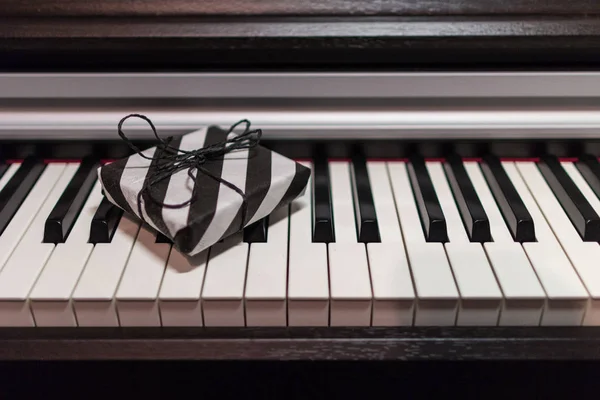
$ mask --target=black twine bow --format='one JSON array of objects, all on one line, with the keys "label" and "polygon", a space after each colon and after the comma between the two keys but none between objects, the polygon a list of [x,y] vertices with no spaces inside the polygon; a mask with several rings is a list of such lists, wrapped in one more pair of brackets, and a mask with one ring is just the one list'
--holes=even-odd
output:
[{"label": "black twine bow", "polygon": [[[238,125],[245,124],[244,131],[240,134],[227,139],[227,140],[194,150],[181,150],[170,145],[174,136],[170,136],[165,139],[160,138],[154,125],[148,117],[140,114],[131,114],[121,119],[118,125],[118,134],[136,154],[154,162],[152,170],[145,178],[144,184],[137,197],[138,212],[141,219],[144,221],[141,204],[141,199],[146,194],[148,199],[165,208],[182,208],[190,204],[198,197],[197,188],[195,184],[190,198],[181,204],[166,204],[162,201],[153,197],[150,188],[159,182],[182,170],[188,169],[188,175],[195,183],[196,177],[192,171],[197,170],[227,186],[238,193],[243,198],[241,225],[239,231],[243,230],[247,209],[247,197],[241,189],[211,172],[202,166],[207,162],[217,160],[227,153],[237,150],[255,148],[258,144],[262,135],[262,129],[250,130],[251,123],[247,119],[243,119],[232,125],[227,132],[227,137]],[[126,137],[122,130],[123,124],[128,118],[136,117],[145,120],[150,126],[158,142],[154,157],[148,157]]]}]

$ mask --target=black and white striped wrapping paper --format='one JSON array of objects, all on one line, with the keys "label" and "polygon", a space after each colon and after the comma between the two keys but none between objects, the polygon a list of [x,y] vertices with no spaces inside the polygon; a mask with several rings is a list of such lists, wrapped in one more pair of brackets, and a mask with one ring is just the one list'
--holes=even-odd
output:
[{"label": "black and white striped wrapping paper", "polygon": [[[135,154],[129,157],[102,166],[99,170],[99,178],[108,200],[128,213],[136,216],[172,240],[175,248],[191,257],[223,239],[239,231],[241,224],[243,200],[239,193],[200,171],[193,171],[196,176],[195,182],[189,177],[187,169],[180,171],[150,187],[152,198],[161,199],[163,204],[178,204],[190,199],[194,185],[198,186],[198,197],[188,205],[181,208],[166,208],[142,196],[142,216],[138,215],[137,197],[155,163]],[[232,151],[217,160],[208,162],[203,166],[213,174],[227,181],[243,191],[247,197],[247,213],[243,225],[247,226],[269,215],[276,209],[286,205],[304,193],[310,174],[310,169],[258,144],[255,148]],[[209,126],[174,139],[171,146],[184,150],[193,150],[228,140],[227,131],[215,126]],[[158,148],[154,147],[143,151],[144,156],[152,157]]]}]

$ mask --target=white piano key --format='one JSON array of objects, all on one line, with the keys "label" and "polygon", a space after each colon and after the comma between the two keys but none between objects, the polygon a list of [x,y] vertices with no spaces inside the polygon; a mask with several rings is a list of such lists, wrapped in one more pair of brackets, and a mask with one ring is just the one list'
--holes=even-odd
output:
[{"label": "white piano key", "polygon": [[122,217],[110,243],[102,243],[96,244],[90,256],[73,294],[72,298],[78,325],[86,327],[100,326],[114,327],[119,326],[119,320],[116,308],[115,296],[126,265],[140,228],[139,223],[126,214]]},{"label": "white piano key", "polygon": [[[290,235],[289,243],[288,288],[287,301],[288,311],[288,326],[327,326],[329,322],[329,277],[327,251],[327,245],[323,243],[312,243],[312,212],[311,208],[312,188],[312,178],[310,176],[304,195],[294,200],[290,205],[289,227]],[[312,168],[311,163],[301,162],[307,167]]]},{"label": "white piano key", "polygon": [[402,244],[386,242],[387,243],[371,243],[367,244],[368,252],[368,258],[373,286],[373,307],[372,326],[411,326],[413,322],[415,305],[415,296],[408,261]]},{"label": "white piano key", "polygon": [[322,243],[299,243],[290,246],[288,288],[288,326],[327,326],[329,322],[329,291],[327,253],[326,245]]},{"label": "white piano key", "polygon": [[386,162],[382,161],[367,161],[366,165],[370,183],[377,217],[381,241],[383,243],[396,243],[403,244],[403,240],[391,186]]},{"label": "white piano key", "polygon": [[[85,265],[93,247],[91,244],[81,244],[79,247],[75,246],[60,246],[55,249],[47,263],[46,267],[53,272],[64,272],[64,281],[60,281],[60,275],[55,274],[51,277],[44,277],[41,284],[36,286],[29,298],[32,312],[37,326],[78,326],[70,298],[69,288],[74,286],[79,275],[77,275]],[[54,283],[57,286],[49,286]],[[41,289],[35,290],[38,286]]]},{"label": "white piano key", "polygon": [[369,326],[371,322],[372,296],[368,264],[364,244],[342,243],[330,243],[329,248],[329,255],[331,286],[331,326]]},{"label": "white piano key", "polygon": [[290,205],[290,212],[289,217],[290,221],[289,232],[289,241],[291,246],[297,243],[307,244],[312,242],[312,163],[306,162],[300,162],[304,166],[311,169],[311,175],[308,180],[304,194],[293,200]]},{"label": "white piano key", "polygon": [[329,163],[334,226],[336,242],[328,245],[331,299],[330,322],[331,326],[367,326],[371,325],[372,296],[369,267],[366,252],[366,245],[358,242],[357,237],[355,216],[351,183],[351,176],[348,162],[335,161]]},{"label": "white piano key", "polygon": [[504,326],[534,326],[539,325],[545,301],[545,293],[530,262],[521,245],[515,242],[506,224],[494,199],[477,162],[464,162],[465,168],[489,219],[493,242],[484,243],[484,247],[502,291],[504,302],[498,324]]},{"label": "white piano key", "polygon": [[[68,165],[62,169],[60,176],[57,181],[51,173],[49,178],[52,189],[44,201],[24,235],[0,273],[0,325],[17,326],[31,326],[35,325],[28,301],[28,296],[35,282],[55,247],[54,244],[43,243],[43,239],[45,220],[61,195],[79,166],[78,162]],[[6,303],[11,304],[5,307]],[[40,179],[44,179],[43,174]]]},{"label": "white piano key", "polygon": [[[600,270],[597,263],[600,258],[600,246],[596,243],[583,241],[566,214],[537,167],[534,163],[519,163],[517,165],[525,181],[552,229],[570,260],[581,281],[589,293],[590,297],[583,323],[585,325],[600,325],[600,315],[593,311],[598,310],[598,303],[600,299]],[[567,173],[592,205],[600,208],[600,203],[583,178],[572,163],[562,163]]]},{"label": "white piano key", "polygon": [[503,166],[533,218],[536,232],[537,242],[524,243],[523,246],[526,251],[547,295],[546,308],[542,316],[541,325],[581,325],[583,318],[588,298],[588,294],[572,266],[570,261],[563,251],[530,192],[515,163],[509,162],[503,162]]},{"label": "white piano key", "polygon": [[90,225],[94,215],[102,199],[101,186],[99,180],[92,190],[71,232],[64,243],[59,243],[56,247],[31,292],[29,298],[34,318],[37,326],[77,326],[76,319],[70,299],[80,275],[83,270],[93,248],[92,244],[88,243]]},{"label": "white piano key", "polygon": [[202,304],[200,299],[210,248],[203,251],[192,257],[187,256],[176,249],[172,247],[159,293],[159,307],[163,326],[203,326]]},{"label": "white piano key", "polygon": [[287,281],[288,237],[288,207],[281,207],[273,212],[269,218],[268,234],[266,243],[252,243],[249,247],[249,252],[247,278],[245,293],[246,321],[247,326],[287,326],[287,305],[286,301]]},{"label": "white piano key", "polygon": [[[10,256],[36,216],[50,192],[66,167],[66,163],[52,163],[46,167],[36,183],[15,214],[3,233],[0,237],[0,270],[3,268]],[[3,185],[7,184],[6,180]]]},{"label": "white piano key", "polygon": [[3,189],[13,176],[19,168],[20,168],[21,164],[20,162],[14,162],[16,163],[11,163],[10,165],[0,180],[0,191]]},{"label": "white piano key", "polygon": [[457,319],[457,325],[466,326],[494,326],[498,324],[502,301],[502,296],[500,292],[486,255],[481,245],[476,243],[446,243],[445,247],[450,264],[453,269],[461,299]]},{"label": "white piano key", "polygon": [[244,307],[243,303],[249,244],[243,242],[241,234],[235,234],[216,244],[211,247],[202,295],[204,322],[206,326],[245,326]]},{"label": "white piano key", "polygon": [[336,243],[358,243],[357,238],[357,232],[353,199],[350,170],[349,169],[350,163],[345,161],[334,161],[329,163],[332,209]]},{"label": "white piano key", "polygon": [[459,295],[449,263],[444,250],[443,244],[426,242],[409,179],[405,162],[388,162],[389,172],[394,196],[406,247],[407,255],[411,269],[418,301],[415,316],[415,325],[454,325],[458,311]]},{"label": "white piano key", "polygon": [[[587,308],[583,323],[585,325],[595,326],[600,325],[600,271],[597,266],[597,261],[600,257],[597,254],[599,245],[596,243],[582,243],[580,248],[570,252],[569,255],[590,295],[590,301]],[[600,214],[600,201],[572,162],[562,162],[563,167],[596,212]],[[596,253],[596,257],[591,255]]]},{"label": "white piano key", "polygon": [[367,252],[371,275],[373,295],[373,307],[372,326],[399,326],[412,325],[414,312],[415,296],[410,269],[405,250],[387,169],[386,162],[368,161],[367,166],[380,233],[381,243],[367,243]]},{"label": "white piano key", "polygon": [[[26,214],[22,212],[17,211],[8,226],[6,227],[5,232],[8,232],[8,237],[4,233],[0,238],[0,249],[3,251],[0,254],[0,271],[10,254],[27,228],[29,223],[24,221],[24,217],[29,219],[29,221],[33,219],[36,213],[31,212],[31,206],[29,206],[30,213]],[[2,190],[21,166],[21,162],[17,162],[11,164],[0,180],[0,191]],[[42,202],[45,197],[30,199],[28,195],[24,200],[20,208],[27,207],[34,201]],[[40,191],[34,187],[31,192],[31,194],[36,190]],[[48,193],[51,187],[47,186],[47,191]]]},{"label": "white piano key", "polygon": [[116,294],[118,315],[121,326],[161,326],[158,302],[158,295],[170,250],[172,245],[165,243],[156,243],[157,231],[146,225],[142,225],[124,271]]},{"label": "white piano key", "polygon": [[442,166],[441,162],[425,162],[445,217],[450,242],[444,245],[453,272],[460,296],[460,305],[457,318],[457,325],[473,325],[480,326],[497,325],[502,301],[502,295],[491,267],[481,244],[470,242]]},{"label": "white piano key", "polygon": [[539,282],[528,257],[519,243],[497,242],[491,242],[484,245],[488,257],[503,290],[504,302],[498,323],[501,326],[539,326],[545,306],[545,293]]}]

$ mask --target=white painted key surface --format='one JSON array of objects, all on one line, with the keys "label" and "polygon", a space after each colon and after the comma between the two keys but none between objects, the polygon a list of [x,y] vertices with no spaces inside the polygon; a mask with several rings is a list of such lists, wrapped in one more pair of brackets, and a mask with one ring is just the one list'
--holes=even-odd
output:
[{"label": "white painted key surface", "polygon": [[118,315],[121,326],[161,326],[158,302],[158,295],[171,247],[169,243],[156,243],[157,232],[147,225],[142,225],[126,266],[116,294]]},{"label": "white painted key surface", "polygon": [[[4,235],[0,237],[0,248],[4,250],[0,256],[0,270],[10,255],[16,244],[29,225],[27,223],[17,226],[11,223],[15,220],[23,219],[23,213],[17,210],[11,222],[6,227],[5,231],[13,233],[8,239]],[[10,165],[0,180],[0,191],[2,190],[21,166],[21,162],[15,162]],[[27,206],[27,202],[31,203],[31,200],[27,196],[20,208]],[[26,216],[32,220],[36,214],[32,212]],[[43,201],[43,198],[33,200]],[[20,227],[20,232],[15,231]],[[32,190],[36,191],[35,186]],[[49,193],[50,188],[48,188]]]},{"label": "white painted key surface", "polygon": [[415,295],[409,266],[390,182],[386,163],[378,161],[367,161],[367,167],[380,233],[381,243],[367,243],[367,252],[370,269],[373,294],[373,305],[372,326],[410,326],[413,322]]},{"label": "white painted key surface", "polygon": [[541,325],[580,325],[582,322],[588,298],[588,294],[552,231],[530,192],[515,163],[509,162],[503,162],[502,164],[534,220],[537,242],[531,243],[524,243],[523,246],[528,255],[547,294],[546,308],[542,316]]},{"label": "white painted key surface", "polygon": [[15,162],[10,164],[10,165],[0,180],[0,190],[4,188],[4,187],[10,180],[16,172],[21,166],[21,162]]},{"label": "white painted key surface", "polygon": [[329,163],[333,217],[335,233],[335,243],[328,244],[331,299],[331,309],[330,322],[331,326],[367,326],[371,325],[372,297],[369,267],[366,252],[365,244],[358,242],[351,181],[350,166],[348,162],[335,161]]},{"label": "white painted key surface", "polygon": [[115,296],[126,265],[140,229],[140,224],[125,213],[121,219],[110,243],[100,243],[96,244],[90,256],[73,294],[72,299],[79,326],[91,327],[96,326],[100,327],[105,326],[114,327],[119,326],[119,320],[117,312]]},{"label": "white painted key surface", "polygon": [[[581,242],[581,248],[569,252],[569,256],[578,272],[591,297],[584,319],[583,324],[596,326],[600,324],[600,271],[597,267],[598,260],[600,257],[597,250],[600,246],[596,243],[587,243]],[[597,213],[600,213],[600,201],[573,163],[569,162],[561,162],[563,167]]]},{"label": "white painted key surface", "polygon": [[351,243],[330,243],[329,248],[329,257],[331,280],[331,326],[369,326],[371,319],[372,297],[367,257],[364,249],[364,245]]},{"label": "white painted key surface", "polygon": [[449,241],[444,246],[452,268],[461,299],[457,319],[457,325],[471,325],[482,326],[497,325],[502,301],[502,295],[491,267],[481,244],[470,242],[457,206],[446,178],[441,162],[425,162],[446,219]]},{"label": "white painted key surface", "polygon": [[247,326],[287,326],[287,305],[286,301],[287,283],[287,278],[289,207],[285,206],[274,211],[269,218],[268,234],[266,243],[254,243],[250,244],[248,263],[247,279],[245,293],[246,321]]},{"label": "white painted key surface", "polygon": [[187,256],[176,249],[172,248],[169,257],[159,294],[159,302],[162,324],[164,326],[203,326],[202,304],[200,299],[210,248],[203,251],[192,257]]},{"label": "white painted key surface", "polygon": [[[594,242],[584,242],[574,227],[537,167],[534,163],[518,163],[517,166],[541,210],[570,260],[573,267],[586,288],[590,296],[589,304],[587,306],[588,310],[598,310],[591,303],[600,301],[600,271],[597,264],[600,257],[600,246]],[[590,198],[590,204],[594,198],[598,204],[598,200],[572,163],[568,163],[571,168],[565,168],[567,172],[586,197]],[[584,319],[584,325],[600,325],[600,315],[594,312],[586,312]]]},{"label": "white painted key surface", "polygon": [[43,243],[44,229],[45,222],[48,216],[79,166],[76,162],[67,166],[62,170],[58,181],[51,177],[53,187],[22,238],[0,273],[0,324],[12,326],[33,326],[35,323],[29,307],[28,297],[35,282],[55,247],[54,244]]},{"label": "white painted key surface", "polygon": [[534,326],[539,325],[545,301],[545,293],[529,260],[521,245],[514,241],[488,186],[478,163],[469,161],[464,163],[465,168],[489,219],[493,242],[484,243],[484,247],[502,291],[504,299],[504,303],[498,324],[504,326]]},{"label": "white painted key surface", "polygon": [[7,261],[39,211],[50,192],[66,167],[66,163],[53,163],[47,166],[32,189],[25,199],[0,237],[0,270],[4,267]]},{"label": "white painted key surface", "polygon": [[366,165],[376,212],[381,242],[386,243],[398,243],[403,245],[403,240],[392,190],[386,162],[382,161],[367,161]]},{"label": "white painted key surface", "polygon": [[90,226],[94,215],[102,200],[101,183],[97,181],[81,211],[70,233],[65,242],[57,244],[55,249],[38,279],[29,297],[33,314],[37,326],[77,326],[76,320],[71,301],[71,295],[93,249],[93,245],[88,243]]},{"label": "white painted key surface", "polygon": [[17,171],[21,166],[21,162],[14,162],[16,163],[11,163],[10,165],[4,174],[0,179],[0,191],[3,189]]},{"label": "white painted key surface", "polygon": [[311,169],[311,176],[309,177],[307,185],[303,195],[300,196],[291,202],[289,216],[290,221],[289,232],[289,239],[290,245],[294,245],[297,243],[307,244],[312,243],[312,186],[313,182],[312,171],[312,164],[308,162],[301,162],[301,164]]},{"label": "white painted key surface", "polygon": [[333,211],[333,217],[336,243],[357,243],[357,231],[351,183],[350,166],[350,162],[340,161],[334,161],[329,163],[330,182],[331,190],[331,199]]},{"label": "white painted key surface", "polygon": [[248,244],[243,242],[241,234],[235,234],[216,244],[211,247],[202,296],[205,326],[245,326],[243,302],[248,255]]},{"label": "white painted key surface", "polygon": [[449,263],[442,244],[426,242],[405,163],[393,161],[388,163],[389,172],[395,201],[400,221],[418,300],[415,318],[415,325],[454,325],[458,311],[459,295]]},{"label": "white painted key surface", "polygon": [[[290,226],[288,278],[288,326],[327,326],[329,322],[329,285],[327,247],[325,243],[312,243],[312,176],[308,183],[304,194],[290,203]],[[312,168],[311,163],[301,162],[307,167]]]}]

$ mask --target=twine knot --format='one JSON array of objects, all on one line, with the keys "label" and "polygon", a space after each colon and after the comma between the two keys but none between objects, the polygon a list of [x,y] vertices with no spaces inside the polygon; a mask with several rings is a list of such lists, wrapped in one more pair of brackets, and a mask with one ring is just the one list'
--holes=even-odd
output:
[{"label": "twine knot", "polygon": [[[250,129],[251,123],[245,118],[231,125],[227,133],[227,140],[194,150],[184,150],[171,146],[173,135],[164,139],[159,136],[153,122],[147,117],[140,114],[130,114],[121,119],[118,125],[118,134],[128,145],[131,149],[141,157],[153,161],[152,172],[145,177],[144,184],[137,197],[138,212],[141,219],[144,220],[141,206],[143,196],[164,208],[182,208],[192,203],[198,196],[196,185],[194,185],[190,199],[178,204],[167,204],[160,200],[153,197],[150,187],[180,171],[187,169],[188,176],[195,182],[196,178],[195,171],[201,172],[227,186],[238,193],[243,198],[242,209],[242,215],[240,231],[244,228],[247,206],[247,197],[241,189],[211,172],[202,166],[208,162],[221,159],[227,153],[242,149],[251,149],[258,145],[262,136],[262,129]],[[134,117],[145,120],[150,126],[157,141],[156,150],[153,157],[146,156],[123,132],[122,127],[126,120]],[[245,124],[244,131],[238,135],[230,135],[237,126]]]}]

